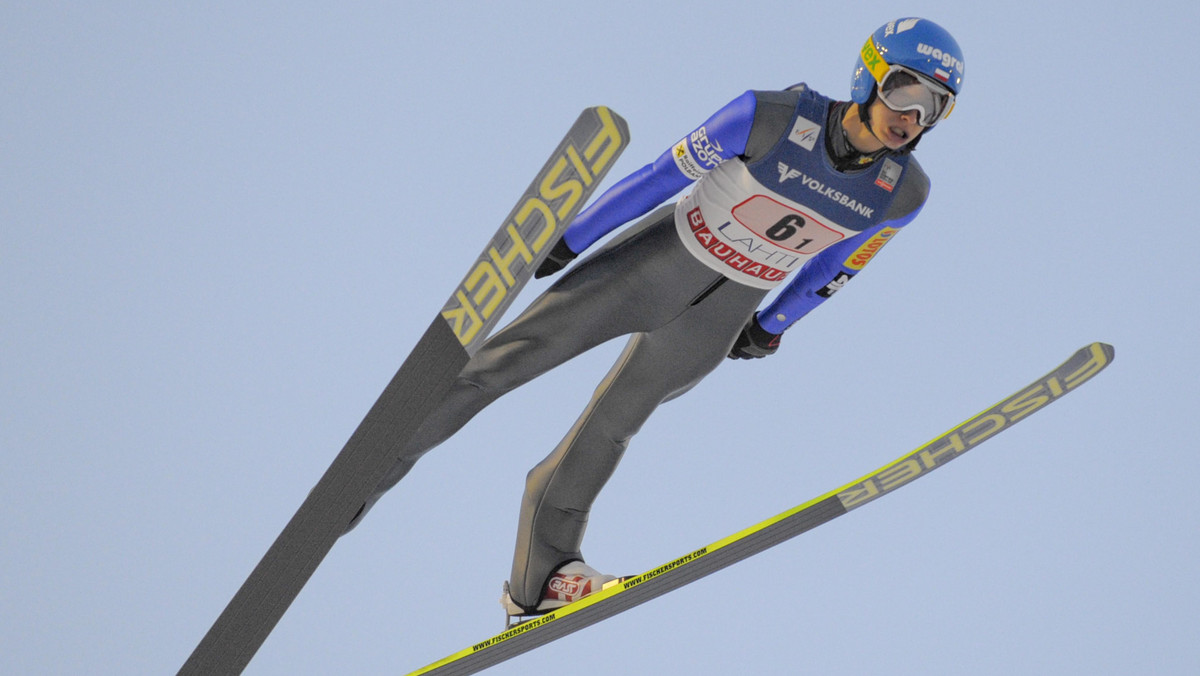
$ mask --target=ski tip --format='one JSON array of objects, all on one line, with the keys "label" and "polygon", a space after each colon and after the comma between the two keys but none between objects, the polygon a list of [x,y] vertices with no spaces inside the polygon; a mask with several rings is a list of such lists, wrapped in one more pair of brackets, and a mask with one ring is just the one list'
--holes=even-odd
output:
[{"label": "ski tip", "polygon": [[1061,376],[1064,380],[1067,390],[1073,389],[1105,369],[1113,360],[1115,356],[1115,350],[1112,345],[1101,342],[1094,342],[1078,350],[1070,359],[1046,377]]},{"label": "ski tip", "polygon": [[1115,359],[1115,348],[1110,344],[1097,341],[1082,349],[1081,352],[1088,352],[1098,356],[1102,355],[1106,365]]},{"label": "ski tip", "polygon": [[582,111],[580,118],[590,117],[599,120],[603,126],[613,125],[618,131],[618,135],[621,140],[622,148],[629,143],[630,137],[629,125],[623,117],[610,107],[602,105],[597,105],[586,108]]}]

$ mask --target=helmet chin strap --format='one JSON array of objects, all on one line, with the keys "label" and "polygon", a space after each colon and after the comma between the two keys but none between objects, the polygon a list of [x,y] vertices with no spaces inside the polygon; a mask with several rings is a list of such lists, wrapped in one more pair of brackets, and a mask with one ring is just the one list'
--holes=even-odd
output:
[{"label": "helmet chin strap", "polygon": [[878,96],[876,88],[872,88],[869,97],[865,103],[859,104],[858,113],[860,121],[870,134],[882,143],[884,142],[875,133],[871,123],[869,109]]}]

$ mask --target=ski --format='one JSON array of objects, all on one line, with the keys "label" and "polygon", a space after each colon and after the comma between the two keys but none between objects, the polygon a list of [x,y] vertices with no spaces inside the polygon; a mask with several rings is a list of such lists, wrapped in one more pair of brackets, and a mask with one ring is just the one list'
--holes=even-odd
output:
[{"label": "ski", "polygon": [[622,612],[759,553],[873,501],[942,466],[1082,385],[1106,367],[1114,357],[1112,345],[1093,343],[1081,349],[1059,367],[1004,400],[891,463],[859,479],[762,522],[642,574],[606,588],[575,603],[525,622],[408,675],[412,676],[461,676],[470,675]]},{"label": "ski", "polygon": [[318,483],[181,668],[180,674],[240,674],[395,460],[392,450],[405,444],[466,364],[628,144],[628,125],[619,115],[604,106],[584,110],[493,237]]}]

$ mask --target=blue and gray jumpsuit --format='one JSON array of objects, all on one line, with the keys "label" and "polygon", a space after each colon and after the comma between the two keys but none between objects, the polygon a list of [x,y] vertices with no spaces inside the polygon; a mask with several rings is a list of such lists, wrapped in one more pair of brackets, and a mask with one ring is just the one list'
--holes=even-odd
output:
[{"label": "blue and gray jumpsuit", "polygon": [[[401,479],[421,455],[446,439],[495,399],[584,351],[617,336],[631,335],[628,344],[576,422],[552,453],[528,473],[510,585],[512,600],[530,610],[538,604],[548,577],[565,562],[583,559],[580,549],[591,504],[616,467],[629,442],[658,405],[687,391],[724,360],[753,313],[766,331],[779,334],[842,287],[920,210],[928,194],[929,180],[910,154],[885,154],[859,169],[836,170],[830,149],[843,140],[838,112],[847,108],[801,85],[785,91],[750,91],[733,100],[653,162],[621,180],[581,214],[564,233],[565,243],[579,253],[624,223],[646,217],[568,271],[518,317],[478,349],[452,389],[418,433],[362,512]],[[765,296],[791,275],[791,281],[760,311]],[[661,205],[694,181],[693,190],[673,204]]]}]

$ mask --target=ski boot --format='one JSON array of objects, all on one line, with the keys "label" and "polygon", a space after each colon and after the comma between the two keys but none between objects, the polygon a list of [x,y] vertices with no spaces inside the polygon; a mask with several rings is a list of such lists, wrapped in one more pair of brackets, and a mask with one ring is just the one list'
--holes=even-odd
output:
[{"label": "ski boot", "polygon": [[510,628],[551,611],[568,605],[619,582],[625,578],[602,574],[592,568],[582,561],[576,560],[561,566],[549,579],[540,601],[532,611],[527,610],[514,602],[511,597],[509,583],[505,582],[500,601],[506,612],[506,629]]}]

